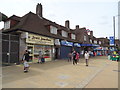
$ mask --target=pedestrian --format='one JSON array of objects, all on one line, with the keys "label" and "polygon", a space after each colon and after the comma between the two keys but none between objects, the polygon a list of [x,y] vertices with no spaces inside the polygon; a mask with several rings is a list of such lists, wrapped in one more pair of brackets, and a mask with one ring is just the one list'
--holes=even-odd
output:
[{"label": "pedestrian", "polygon": [[86,62],[86,66],[88,66],[88,64],[89,54],[86,50],[84,55]]},{"label": "pedestrian", "polygon": [[72,53],[73,57],[73,65],[77,64],[77,62],[76,55],[77,55],[76,51],[73,51],[73,55]]},{"label": "pedestrian", "polygon": [[42,54],[41,60],[41,64],[44,63],[45,63],[45,59]]},{"label": "pedestrian", "polygon": [[27,61],[25,59],[23,65],[24,63],[24,72],[28,72],[30,66],[29,65]]},{"label": "pedestrian", "polygon": [[29,63],[29,58],[30,58],[28,50],[25,50],[25,52],[22,59],[24,66],[24,72],[28,72],[29,66],[28,61]]},{"label": "pedestrian", "polygon": [[30,58],[28,50],[25,50],[25,52],[23,56],[23,59],[21,60],[26,60],[28,63]]},{"label": "pedestrian", "polygon": [[76,54],[77,65],[79,62],[80,56],[78,52]]},{"label": "pedestrian", "polygon": [[42,56],[42,52],[40,51],[39,50],[38,62],[39,63],[41,63]]},{"label": "pedestrian", "polygon": [[72,60],[72,53],[70,53],[72,52],[68,53],[68,62]]}]

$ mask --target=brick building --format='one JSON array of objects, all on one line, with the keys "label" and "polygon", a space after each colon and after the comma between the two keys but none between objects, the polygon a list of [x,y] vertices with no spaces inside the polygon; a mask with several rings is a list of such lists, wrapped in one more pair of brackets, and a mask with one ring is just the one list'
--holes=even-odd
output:
[{"label": "brick building", "polygon": [[[25,50],[28,49],[30,53],[31,59],[32,62],[36,62],[38,59],[39,52],[41,52],[47,61],[50,61],[56,59],[66,59],[68,55],[68,53],[74,50],[75,50],[80,53],[81,53],[82,50],[86,50],[88,51],[93,49],[93,47],[96,47],[101,45],[102,44],[97,42],[98,39],[93,36],[93,30],[89,36],[85,27],[81,28],[79,28],[79,24],[78,26],[77,24],[75,29],[70,29],[70,21],[68,20],[65,21],[65,26],[60,25],[43,17],[42,11],[43,11],[42,5],[40,4],[39,3],[36,7],[36,13],[34,13],[30,12],[21,17],[14,15],[10,17],[4,21],[4,29],[2,30],[4,41],[4,42],[3,48],[9,47],[9,51],[8,49],[4,49],[3,52],[3,61],[5,62],[9,62],[5,60],[11,60],[13,61],[8,61],[12,63],[19,62],[22,58]],[[8,36],[4,35],[6,34],[11,34]],[[7,45],[11,44],[11,46],[10,47]],[[17,57],[17,58],[14,57],[18,56]],[[14,35],[14,39],[13,37]],[[6,41],[7,39],[7,43]]]}]

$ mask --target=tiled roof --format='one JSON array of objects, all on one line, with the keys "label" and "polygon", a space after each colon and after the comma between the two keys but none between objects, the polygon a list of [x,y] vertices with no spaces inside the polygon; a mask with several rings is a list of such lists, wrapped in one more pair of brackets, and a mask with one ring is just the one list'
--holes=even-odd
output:
[{"label": "tiled roof", "polygon": [[[31,12],[29,12],[29,13],[25,15],[19,19],[20,21],[17,25],[10,29],[2,31],[5,32],[12,32],[18,30],[29,32],[42,35],[55,38],[63,39],[74,42],[78,42],[77,41],[67,38],[63,37],[60,35],[51,34],[49,30],[46,26],[49,25],[53,25],[60,29],[64,29],[64,30],[69,32],[66,27],[60,26],[60,25],[53,22],[44,18],[42,18]],[[18,18],[14,16],[10,18],[18,19]]]}]

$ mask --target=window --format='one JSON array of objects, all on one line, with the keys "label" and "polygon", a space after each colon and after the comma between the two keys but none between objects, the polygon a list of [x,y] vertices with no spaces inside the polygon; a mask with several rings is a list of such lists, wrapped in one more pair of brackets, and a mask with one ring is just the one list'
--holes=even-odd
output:
[{"label": "window", "polygon": [[94,43],[97,44],[97,42],[98,41],[94,40]]},{"label": "window", "polygon": [[90,38],[90,43],[92,43],[92,40]]},{"label": "window", "polygon": [[99,41],[99,44],[101,44],[101,41]]},{"label": "window", "polygon": [[67,32],[62,30],[62,36],[64,37],[68,37],[68,33]]},{"label": "window", "polygon": [[6,21],[4,24],[4,30],[7,29],[11,28],[10,27],[10,21]]},{"label": "window", "polygon": [[50,32],[53,34],[57,34],[57,28],[53,26],[50,26]]},{"label": "window", "polygon": [[84,36],[84,41],[87,41],[86,36]]},{"label": "window", "polygon": [[76,36],[75,38],[75,34],[71,34],[72,39],[74,39],[75,41]]}]

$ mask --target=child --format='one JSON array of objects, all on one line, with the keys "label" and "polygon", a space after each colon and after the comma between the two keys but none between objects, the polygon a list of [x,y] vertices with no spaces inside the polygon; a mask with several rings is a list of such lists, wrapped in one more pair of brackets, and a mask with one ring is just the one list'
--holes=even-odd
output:
[{"label": "child", "polygon": [[25,60],[24,61],[24,72],[28,72],[29,66],[28,62]]}]

